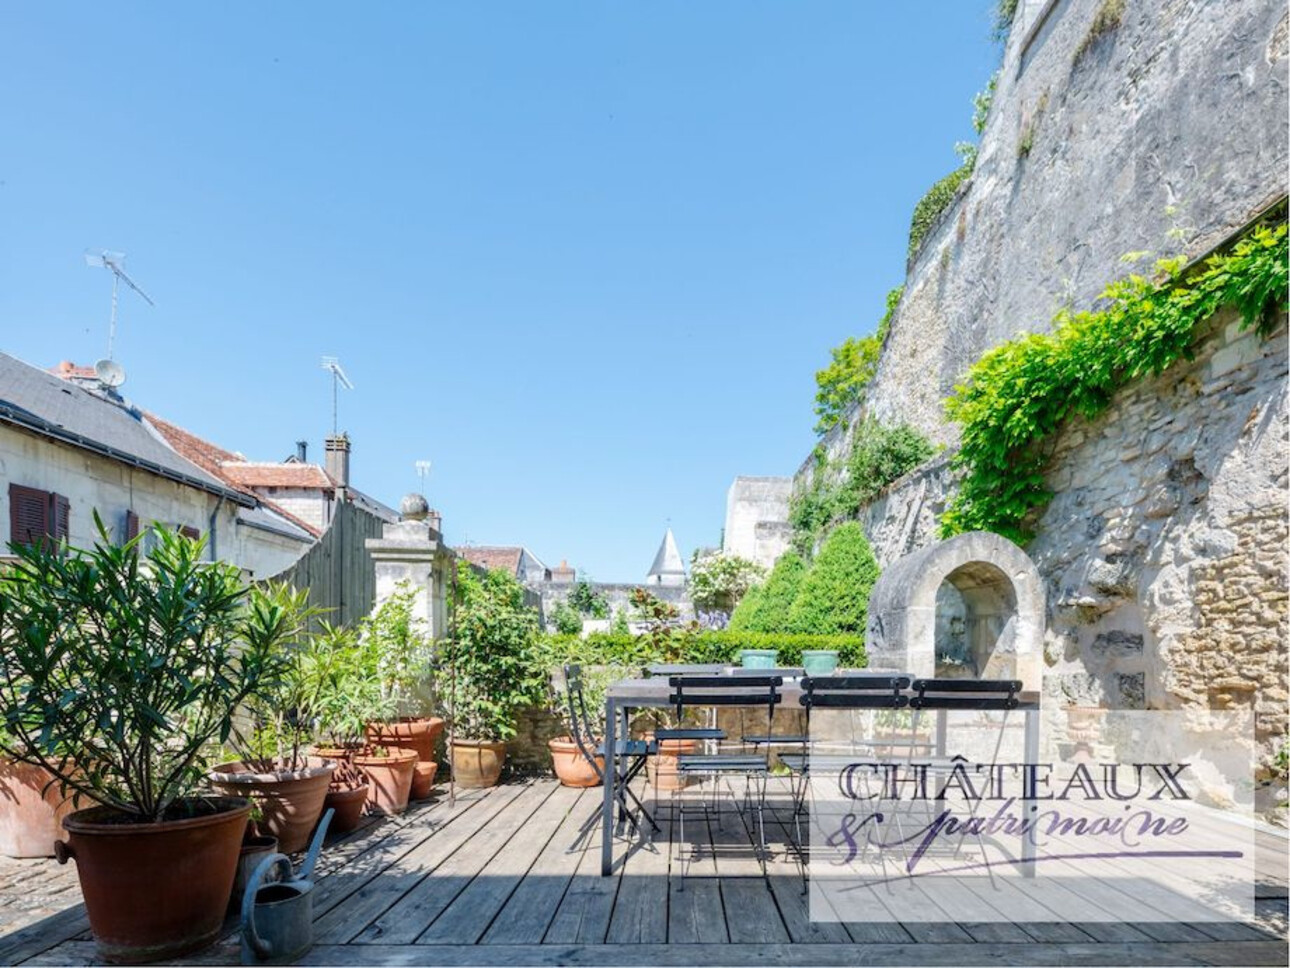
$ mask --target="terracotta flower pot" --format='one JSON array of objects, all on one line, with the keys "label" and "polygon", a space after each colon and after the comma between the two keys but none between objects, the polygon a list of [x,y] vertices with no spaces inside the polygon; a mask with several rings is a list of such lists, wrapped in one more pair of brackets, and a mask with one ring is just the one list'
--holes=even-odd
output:
[{"label": "terracotta flower pot", "polygon": [[410,796],[412,800],[424,800],[430,796],[437,770],[438,764],[434,762],[427,763],[419,761],[415,764]]},{"label": "terracotta flower pot", "polygon": [[133,963],[171,959],[214,942],[222,928],[251,806],[245,798],[213,797],[179,801],[172,814],[197,814],[155,823],[139,823],[111,808],[97,807],[72,813],[63,822],[69,836],[67,844],[59,843],[56,853],[60,863],[74,859],[92,933],[105,961]]},{"label": "terracotta flower pot", "polygon": [[365,728],[368,744],[389,748],[414,749],[420,762],[434,762],[436,745],[444,726],[444,720],[437,717],[404,717],[392,723],[371,723]]},{"label": "terracotta flower pot", "polygon": [[[60,790],[60,785],[45,768],[0,757],[0,853],[13,858],[54,856],[54,841],[67,839],[60,821],[76,809],[70,789],[66,800]],[[90,806],[82,796],[80,806]]]},{"label": "terracotta flower pot", "polygon": [[482,788],[494,786],[499,780],[506,753],[506,743],[458,739],[450,745],[450,756],[453,775],[456,784],[463,788]]},{"label": "terracotta flower pot", "polygon": [[329,827],[329,832],[346,833],[356,828],[363,814],[370,788],[369,783],[352,789],[332,789],[328,791],[324,800],[324,810],[332,807],[335,811]]},{"label": "terracotta flower pot", "polygon": [[370,787],[368,797],[372,810],[388,815],[397,815],[407,808],[417,756],[414,750],[395,748],[383,748],[384,755],[379,755],[375,752],[352,756],[352,764],[367,777]]},{"label": "terracotta flower pot", "polygon": [[341,746],[332,746],[316,745],[311,750],[311,757],[325,760],[348,761],[356,752],[360,752],[365,748],[363,743],[351,743]]},{"label": "terracotta flower pot", "polygon": [[266,856],[278,852],[278,841],[276,837],[255,835],[244,838],[241,845],[234,881],[229,900],[229,908],[240,912],[244,891],[251,875],[261,860]]},{"label": "terracotta flower pot", "polygon": [[563,786],[584,788],[599,786],[604,768],[604,758],[598,755],[594,758],[600,769],[599,774],[572,738],[566,736],[548,740],[548,747],[551,753],[554,770]]},{"label": "terracotta flower pot", "polygon": [[293,853],[307,848],[310,836],[320,816],[335,762],[327,759],[319,765],[306,766],[302,769],[259,772],[244,762],[227,763],[215,768],[210,775],[212,785],[222,793],[251,798],[263,814],[258,823],[261,833],[278,837],[280,853]]},{"label": "terracotta flower pot", "polygon": [[656,790],[670,791],[683,789],[692,783],[692,778],[679,773],[677,768],[678,758],[681,754],[692,754],[698,752],[698,740],[661,740],[658,745],[658,753],[647,758],[647,770],[650,781]]}]

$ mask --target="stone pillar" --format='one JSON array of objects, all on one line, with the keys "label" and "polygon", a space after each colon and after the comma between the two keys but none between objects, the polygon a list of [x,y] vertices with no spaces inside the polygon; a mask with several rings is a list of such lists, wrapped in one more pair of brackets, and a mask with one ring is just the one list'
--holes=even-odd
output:
[{"label": "stone pillar", "polygon": [[454,553],[443,545],[441,532],[435,525],[442,520],[425,506],[425,499],[419,495],[410,495],[401,502],[401,521],[383,526],[383,537],[367,539],[365,545],[374,563],[377,607],[390,597],[402,583],[407,582],[415,589],[414,616],[425,623],[432,638],[439,639],[446,635],[447,613],[447,595],[454,558]]}]

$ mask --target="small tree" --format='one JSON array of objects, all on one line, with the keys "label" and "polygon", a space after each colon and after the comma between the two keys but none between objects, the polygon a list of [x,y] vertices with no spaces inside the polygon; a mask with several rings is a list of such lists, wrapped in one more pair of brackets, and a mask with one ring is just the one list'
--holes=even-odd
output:
[{"label": "small tree", "polygon": [[732,617],[730,628],[741,631],[778,634],[790,632],[790,611],[799,594],[808,569],[802,558],[794,552],[790,551],[782,555],[776,562],[766,582],[749,592]]},{"label": "small tree", "polygon": [[466,561],[458,562],[456,600],[455,635],[445,644],[443,668],[457,737],[489,741],[506,740],[515,735],[515,716],[522,707],[543,700],[546,690],[537,648],[538,622],[536,611],[524,604],[524,589],[512,575],[494,569],[481,578]]},{"label": "small tree", "polygon": [[826,540],[805,578],[789,613],[790,631],[797,633],[826,634],[845,633],[863,635],[866,627],[868,601],[871,590],[879,575],[880,569],[861,527],[857,522],[847,522],[833,531]]},{"label": "small tree", "polygon": [[566,635],[576,635],[581,633],[583,624],[582,616],[578,610],[566,601],[560,601],[552,611],[551,619],[558,633]]},{"label": "small tree", "polygon": [[690,582],[691,599],[698,611],[730,614],[743,596],[754,583],[764,575],[764,569],[755,563],[739,556],[719,551],[703,555],[696,551],[692,559]]},{"label": "small tree", "polygon": [[594,619],[604,619],[609,617],[609,603],[603,594],[594,590],[587,580],[579,580],[570,593],[567,600],[569,605],[581,615],[590,617]]}]

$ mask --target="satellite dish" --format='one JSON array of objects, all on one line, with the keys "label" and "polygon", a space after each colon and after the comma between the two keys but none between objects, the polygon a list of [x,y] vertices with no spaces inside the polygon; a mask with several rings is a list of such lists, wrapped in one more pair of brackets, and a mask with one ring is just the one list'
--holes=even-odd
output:
[{"label": "satellite dish", "polygon": [[95,364],[94,368],[97,379],[105,387],[114,388],[124,384],[126,377],[125,369],[118,363],[110,359],[102,359]]}]

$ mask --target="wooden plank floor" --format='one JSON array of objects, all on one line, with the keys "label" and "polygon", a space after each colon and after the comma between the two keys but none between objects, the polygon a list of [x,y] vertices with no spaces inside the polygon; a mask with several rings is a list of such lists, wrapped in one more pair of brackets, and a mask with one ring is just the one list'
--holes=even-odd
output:
[{"label": "wooden plank floor", "polygon": [[[1074,897],[1066,921],[1036,907],[1031,921],[992,921],[982,901],[980,922],[811,922],[783,816],[768,817],[772,856],[764,877],[753,848],[754,833],[728,805],[721,815],[686,814],[684,844],[664,797],[657,816],[660,829],[649,844],[619,845],[614,876],[599,877],[599,827],[579,842],[578,833],[600,803],[600,790],[574,791],[545,778],[460,794],[453,803],[443,794],[398,818],[372,822],[329,845],[318,868],[315,896],[315,946],[299,963],[326,965],[1033,965],[1286,965],[1284,888],[1264,890],[1265,927],[1232,924],[1138,925],[1085,921],[1091,908]],[[0,964],[90,965],[98,960],[79,903],[0,938]],[[192,964],[238,964],[237,925],[231,922],[222,943],[188,960]]]}]

